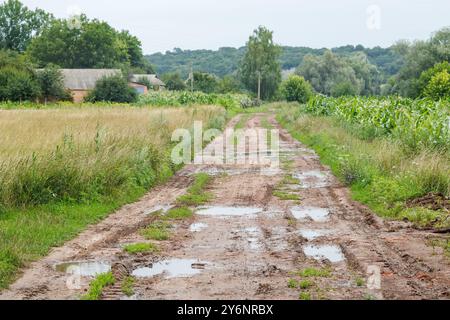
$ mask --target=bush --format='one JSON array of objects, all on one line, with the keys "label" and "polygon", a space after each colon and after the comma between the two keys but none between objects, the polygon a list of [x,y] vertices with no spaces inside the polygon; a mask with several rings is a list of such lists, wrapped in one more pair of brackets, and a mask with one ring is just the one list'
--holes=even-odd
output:
[{"label": "bush", "polygon": [[185,83],[181,78],[180,74],[176,73],[167,73],[162,76],[162,79],[165,83],[168,90],[178,91],[182,91],[186,89],[186,87],[187,87]]},{"label": "bush", "polygon": [[295,75],[291,75],[289,78],[282,83],[281,90],[282,94],[287,101],[292,102],[296,101],[300,103],[305,103],[309,101],[313,94],[313,90],[312,87],[303,77]]},{"label": "bush", "polygon": [[37,80],[39,84],[40,88],[40,94],[46,103],[49,99],[52,100],[71,100],[71,94],[65,90],[63,76],[60,69],[56,66],[50,65],[44,69],[37,71]]},{"label": "bush", "polygon": [[333,86],[331,90],[331,94],[333,97],[348,96],[354,96],[358,95],[358,89],[350,82],[348,81],[344,81],[346,82],[341,82],[337,83]]},{"label": "bush", "polygon": [[427,96],[435,100],[450,98],[450,74],[445,70],[438,73],[433,76],[424,91],[425,96]]},{"label": "bush", "polygon": [[417,86],[418,94],[422,95],[423,96],[427,96],[426,92],[425,91],[428,86],[430,82],[436,75],[441,73],[442,72],[446,71],[450,74],[450,63],[446,61],[443,62],[439,63],[438,63],[429,69],[421,73],[420,77],[417,82]]},{"label": "bush", "polygon": [[86,101],[91,102],[105,101],[109,102],[128,103],[136,102],[138,95],[136,91],[128,85],[128,81],[120,75],[114,75],[116,76],[105,77],[101,79],[97,82],[94,90],[90,92],[88,96],[86,97]]},{"label": "bush", "polygon": [[6,67],[0,69],[0,101],[30,101],[34,100],[38,97],[40,92],[38,83],[32,73],[25,70],[20,70],[13,67]]}]

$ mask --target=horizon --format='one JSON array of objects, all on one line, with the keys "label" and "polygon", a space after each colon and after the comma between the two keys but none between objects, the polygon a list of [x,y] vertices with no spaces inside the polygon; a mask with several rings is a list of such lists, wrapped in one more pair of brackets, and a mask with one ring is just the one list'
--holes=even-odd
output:
[{"label": "horizon", "polygon": [[344,0],[340,1],[318,0],[312,3],[305,0],[259,0],[216,2],[204,0],[193,0],[188,2],[180,0],[168,0],[163,3],[155,1],[133,0],[126,3],[115,1],[111,3],[104,0],[95,1],[81,0],[21,0],[25,5],[31,8],[38,7],[52,13],[58,18],[67,18],[75,14],[84,13],[90,18],[96,18],[107,22],[116,28],[128,30],[141,40],[144,54],[148,55],[170,51],[176,48],[184,50],[217,50],[224,47],[237,48],[244,46],[249,36],[260,24],[274,31],[275,42],[281,46],[298,47],[307,47],[316,49],[331,48],[349,45],[355,46],[360,44],[367,48],[379,47],[388,48],[400,40],[424,40],[430,37],[432,33],[449,25],[447,14],[450,10],[450,2],[443,0],[426,1],[420,0],[401,0],[397,1],[381,0],[376,1],[364,0]]}]

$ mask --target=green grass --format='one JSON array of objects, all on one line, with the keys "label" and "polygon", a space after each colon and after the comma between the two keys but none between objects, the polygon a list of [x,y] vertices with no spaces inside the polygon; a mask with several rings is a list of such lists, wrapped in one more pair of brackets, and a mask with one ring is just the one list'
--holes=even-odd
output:
[{"label": "green grass", "polygon": [[320,269],[314,268],[310,267],[312,268],[305,268],[305,269],[294,272],[294,274],[298,275],[298,276],[306,278],[313,277],[329,277],[331,276],[331,272],[329,269],[325,268]]},{"label": "green grass", "polygon": [[185,206],[197,206],[202,205],[208,202],[212,198],[211,194],[204,191],[204,190],[210,183],[212,179],[209,175],[204,173],[199,174],[195,175],[194,181],[191,187],[187,191],[187,193],[177,198],[177,204]]},{"label": "green grass", "polygon": [[180,220],[192,217],[193,216],[193,212],[190,208],[186,207],[177,207],[179,208],[174,208],[169,210],[165,215],[164,218],[170,219],[173,220]]},{"label": "green grass", "polygon": [[292,278],[288,280],[288,288],[289,288],[293,289],[298,287],[298,281],[296,279],[292,279]]},{"label": "green grass", "polygon": [[292,175],[286,175],[283,179],[281,183],[285,185],[295,185],[300,184],[300,180],[291,176]]},{"label": "green grass", "polygon": [[151,240],[164,241],[169,239],[170,237],[169,227],[171,226],[166,223],[162,222],[157,222],[153,223],[149,226],[141,231],[141,233],[146,239]]},{"label": "green grass", "polygon": [[296,194],[286,192],[278,190],[274,190],[273,193],[274,196],[280,198],[278,199],[286,201],[293,200],[300,200],[300,196]]},{"label": "green grass", "polygon": [[124,204],[136,201],[146,190],[138,188],[116,198],[102,203],[80,204],[69,204],[61,203],[44,205],[26,209],[8,209],[0,214],[0,289],[5,288],[15,279],[19,268],[27,265],[32,261],[48,254],[50,248],[60,246],[77,235],[88,225],[99,222],[109,214]]},{"label": "green grass", "polygon": [[308,292],[301,292],[299,295],[299,299],[302,300],[308,301],[311,300],[311,294]]},{"label": "green grass", "polygon": [[82,296],[81,299],[84,300],[98,300],[101,298],[103,291],[105,287],[114,285],[116,281],[116,280],[111,272],[108,273],[100,274],[91,282],[90,287],[88,293]]},{"label": "green grass", "polygon": [[128,297],[132,296],[134,293],[134,285],[135,281],[134,277],[130,276],[128,276],[122,281],[121,288],[122,292]]},{"label": "green grass", "polygon": [[359,277],[358,276],[355,280],[355,284],[359,287],[361,287],[365,285],[365,280],[363,278]]},{"label": "green grass", "polygon": [[302,289],[308,289],[314,285],[314,284],[315,283],[310,280],[301,280],[299,283],[299,287]]},{"label": "green grass", "polygon": [[130,244],[123,247],[124,251],[130,254],[147,253],[157,252],[159,250],[157,246],[155,244],[149,243],[133,243],[135,244]]}]

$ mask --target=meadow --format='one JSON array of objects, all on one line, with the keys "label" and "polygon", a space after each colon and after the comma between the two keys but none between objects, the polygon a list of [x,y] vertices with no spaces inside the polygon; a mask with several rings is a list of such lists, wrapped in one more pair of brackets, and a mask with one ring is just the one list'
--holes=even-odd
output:
[{"label": "meadow", "polygon": [[203,121],[205,126],[219,128],[225,124],[225,109],[217,106],[202,106],[157,108],[124,106],[96,107],[78,107],[52,108],[40,110],[32,109],[0,110],[0,288],[7,286],[15,277],[19,268],[46,254],[50,248],[61,244],[74,236],[87,225],[98,221],[120,206],[134,201],[152,187],[167,180],[179,168],[170,161],[171,134],[177,128],[190,128],[195,120]]}]

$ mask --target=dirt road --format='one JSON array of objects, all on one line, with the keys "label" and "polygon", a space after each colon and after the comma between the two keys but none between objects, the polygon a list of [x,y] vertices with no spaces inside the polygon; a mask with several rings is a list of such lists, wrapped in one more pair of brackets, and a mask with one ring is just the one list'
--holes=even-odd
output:
[{"label": "dirt road", "polygon": [[[450,299],[450,264],[440,251],[427,245],[430,234],[417,231],[400,222],[383,221],[361,205],[352,201],[348,192],[319,160],[315,153],[296,141],[285,131],[280,129],[280,169],[274,170],[261,165],[188,165],[168,183],[151,191],[137,203],[124,207],[100,223],[91,227],[61,248],[55,248],[46,258],[31,265],[11,287],[0,295],[0,299],[77,299],[85,292],[91,280],[89,273],[112,269],[119,282],[104,291],[102,299],[379,299]],[[155,254],[130,255],[123,252],[122,245],[145,241],[138,231],[155,219],[152,213],[172,205],[177,197],[185,193],[193,179],[193,173],[206,172],[214,177],[208,191],[214,196],[205,207],[197,208],[194,217],[175,223],[170,240],[158,242],[162,250]],[[279,127],[272,114],[256,114],[248,118],[247,128],[257,128],[270,124],[275,128]],[[135,277],[133,297],[126,297],[121,288],[121,281],[130,274]],[[76,277],[68,273],[71,262],[77,262],[78,270],[87,276]],[[238,117],[229,122],[231,128],[239,121]]]}]

